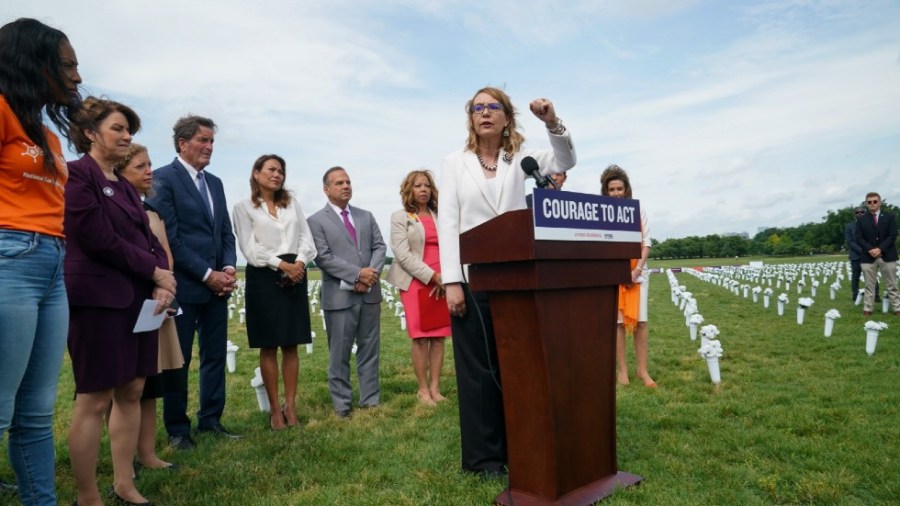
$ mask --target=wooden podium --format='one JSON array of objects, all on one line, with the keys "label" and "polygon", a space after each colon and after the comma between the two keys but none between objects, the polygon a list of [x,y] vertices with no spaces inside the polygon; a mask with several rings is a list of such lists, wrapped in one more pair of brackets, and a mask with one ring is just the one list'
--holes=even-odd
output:
[{"label": "wooden podium", "polygon": [[640,257],[640,243],[535,241],[532,210],[510,211],[460,235],[461,261],[470,265],[468,279],[470,290],[488,292],[499,357],[509,457],[509,488],[496,497],[495,503],[512,506],[545,505],[589,505],[611,494],[614,489],[639,483],[643,477],[618,471],[616,459],[615,367],[618,284],[630,281],[630,259]]}]

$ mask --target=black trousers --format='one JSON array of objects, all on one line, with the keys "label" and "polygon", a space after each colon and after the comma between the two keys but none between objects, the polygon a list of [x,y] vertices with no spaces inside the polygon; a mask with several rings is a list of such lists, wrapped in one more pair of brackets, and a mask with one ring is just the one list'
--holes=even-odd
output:
[{"label": "black trousers", "polygon": [[495,471],[504,469],[507,465],[507,447],[502,395],[496,345],[488,302],[487,293],[470,292],[466,284],[462,284],[466,303],[466,315],[462,318],[451,316],[451,325],[458,392],[462,458],[462,468],[466,471]]}]

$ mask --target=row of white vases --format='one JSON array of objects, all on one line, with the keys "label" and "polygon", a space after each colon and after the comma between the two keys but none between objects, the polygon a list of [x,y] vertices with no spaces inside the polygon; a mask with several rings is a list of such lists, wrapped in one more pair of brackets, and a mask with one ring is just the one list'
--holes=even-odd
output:
[{"label": "row of white vases", "polygon": [[[878,331],[866,327],[867,336],[866,349],[867,354],[873,355],[877,342]],[[743,295],[746,299],[750,288],[747,284],[739,287],[733,282],[720,285],[739,296],[743,291]],[[831,337],[834,329],[835,317],[829,317],[833,312],[828,312],[825,317],[824,336]],[[715,281],[719,278],[697,273],[688,269],[683,269],[683,271],[699,279],[709,282]],[[805,307],[797,306],[797,324],[803,325],[805,318]],[[830,286],[830,298],[834,300],[837,292],[840,288],[840,275],[837,281]],[[785,301],[779,300],[777,304],[777,310],[779,317],[784,315]],[[882,310],[885,314],[890,310],[888,297],[883,297]],[[770,294],[764,294],[763,303],[764,307],[768,308],[770,300]],[[673,287],[673,303],[676,299],[676,287],[678,286],[676,281],[670,281]],[[758,301],[757,295],[761,290],[758,286],[752,293],[754,303]],[[860,291],[855,301],[857,305],[861,303],[864,292]],[[692,339],[696,339],[696,326],[692,331]],[[834,309],[833,313],[840,317]],[[682,309],[684,306],[684,301],[682,301]],[[785,287],[789,289],[789,285]]]}]

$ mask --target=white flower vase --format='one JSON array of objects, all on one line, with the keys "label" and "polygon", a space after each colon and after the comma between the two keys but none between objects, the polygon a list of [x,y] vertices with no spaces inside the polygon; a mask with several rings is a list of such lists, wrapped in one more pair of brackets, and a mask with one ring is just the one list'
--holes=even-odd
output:
[{"label": "white flower vase", "polygon": [[815,298],[817,294],[817,287],[813,286],[811,289],[811,294],[812,298]]},{"label": "white flower vase", "polygon": [[866,343],[866,352],[870,357],[874,354],[879,334],[879,330],[867,330]]},{"label": "white flower vase", "polygon": [[763,298],[763,302],[764,308],[768,309],[770,304],[770,296],[768,295],[764,295]]},{"label": "white flower vase", "polygon": [[753,304],[758,303],[758,293],[754,292],[752,295]]},{"label": "white flower vase", "polygon": [[824,333],[824,337],[831,337],[833,331],[835,320],[831,318],[826,317],[825,320]]},{"label": "white flower vase", "polygon": [[262,412],[271,412],[271,407],[265,389],[264,383],[261,374],[260,369],[256,367],[256,376],[251,380],[250,384],[255,390],[257,398],[259,409]]},{"label": "white flower vase", "polygon": [[746,298],[748,297],[749,293],[749,288],[743,288],[743,297]]},{"label": "white flower vase", "polygon": [[790,282],[786,282],[785,285],[785,291],[790,291],[791,287],[791,283]]},{"label": "white flower vase", "polygon": [[862,303],[864,295],[864,291],[860,290],[855,301],[855,305],[859,305]]},{"label": "white flower vase", "polygon": [[887,294],[888,293],[885,293],[882,298],[882,312],[884,313],[888,313],[889,307],[889,298]]},{"label": "white flower vase", "polygon": [[797,293],[798,295],[802,293],[802,290],[803,286],[798,284],[797,287]]},{"label": "white flower vase", "polygon": [[689,325],[690,333],[690,337],[691,341],[695,341],[697,338],[697,325],[695,324],[691,324]]},{"label": "white flower vase", "polygon": [[777,312],[778,316],[783,316],[784,312],[784,302],[780,301],[778,301],[777,306]]},{"label": "white flower vase", "polygon": [[227,348],[226,355],[226,365],[228,373],[234,373],[236,370],[236,352],[239,348],[235,345],[229,344]]},{"label": "white flower vase", "polygon": [[721,383],[721,379],[719,361],[718,357],[707,357],[706,360],[710,376],[712,383],[717,385]]},{"label": "white flower vase", "polygon": [[830,300],[835,300],[836,298],[836,291],[832,288],[831,287],[829,294],[830,292]]},{"label": "white flower vase", "polygon": [[805,313],[805,308],[801,306],[800,305],[797,309],[797,324],[802,325],[804,321]]}]

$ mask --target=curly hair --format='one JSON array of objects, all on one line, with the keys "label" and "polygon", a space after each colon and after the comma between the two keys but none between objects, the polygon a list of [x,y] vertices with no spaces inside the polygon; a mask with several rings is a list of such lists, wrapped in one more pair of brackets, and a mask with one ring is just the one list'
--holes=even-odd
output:
[{"label": "curly hair", "polygon": [[114,165],[114,170],[119,171],[123,169],[128,166],[128,165],[135,156],[141,153],[148,151],[147,147],[143,145],[138,143],[132,142],[126,155]]},{"label": "curly hair", "polygon": [[610,182],[617,180],[623,183],[625,187],[625,198],[632,199],[632,189],[629,178],[625,170],[617,165],[613,164],[606,168],[600,176],[601,186],[601,195],[605,196],[609,195],[608,187]]},{"label": "curly hair", "polygon": [[418,208],[413,191],[416,179],[420,176],[425,176],[431,188],[431,197],[426,207],[432,212],[437,213],[438,209],[438,191],[432,173],[426,169],[419,169],[412,171],[406,176],[401,184],[399,193],[405,210],[411,213],[416,213]]},{"label": "curly hair", "polygon": [[108,99],[89,96],[83,101],[81,109],[73,116],[69,135],[72,143],[80,155],[90,152],[91,141],[87,136],[86,131],[96,132],[103,121],[114,112],[122,113],[128,123],[128,132],[133,135],[141,129],[140,118],[133,109],[118,102]]},{"label": "curly hair", "polygon": [[471,110],[475,97],[482,93],[486,93],[498,101],[501,105],[509,121],[508,129],[509,135],[502,137],[502,147],[505,152],[511,155],[516,154],[525,141],[525,138],[519,131],[516,119],[517,113],[515,108],[512,104],[510,97],[501,89],[493,87],[484,87],[476,92],[466,103],[467,123],[468,137],[465,150],[475,152],[479,146],[479,139],[475,129],[475,125],[473,119],[473,114]]},{"label": "curly hair", "polygon": [[[0,27],[0,92],[21,124],[26,135],[46,153],[51,153],[43,124],[42,109],[46,112],[46,116],[66,139],[70,140],[70,118],[79,107],[80,99],[77,93],[72,95],[71,103],[59,104],[53,90],[66,89],[60,53],[60,44],[69,41],[63,32],[30,18],[21,18]],[[44,171],[55,178],[57,171],[54,156],[44,156]]]},{"label": "curly hair", "polygon": [[253,176],[257,173],[261,171],[266,161],[274,160],[280,163],[284,173],[284,179],[282,183],[282,187],[274,193],[274,203],[277,207],[286,208],[291,201],[291,193],[283,187],[286,180],[286,163],[284,159],[278,155],[274,154],[266,154],[259,157],[254,163],[252,168],[250,177],[251,199],[255,207],[260,207],[262,200],[259,185]]}]

